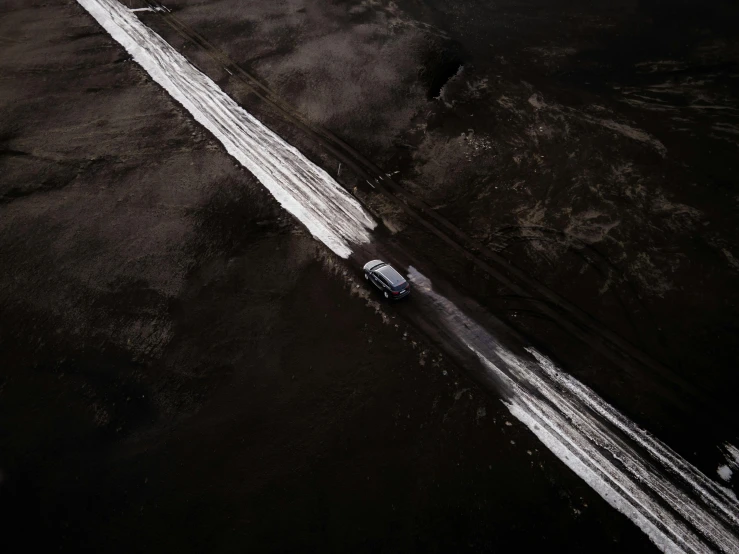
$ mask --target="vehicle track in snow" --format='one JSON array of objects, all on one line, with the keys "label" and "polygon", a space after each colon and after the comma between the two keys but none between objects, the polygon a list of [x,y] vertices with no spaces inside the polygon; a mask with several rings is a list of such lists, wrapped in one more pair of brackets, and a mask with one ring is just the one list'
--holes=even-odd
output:
[{"label": "vehicle track in snow", "polygon": [[360,244],[369,241],[369,233],[377,225],[355,198],[349,194],[330,176],[244,110],[208,77],[198,70],[157,34],[141,23],[134,12],[115,0],[83,1],[79,2],[116,39],[151,76],[160,85],[220,141],[228,152],[257,177],[283,207],[305,225],[311,233],[340,256],[346,258],[351,254],[350,244]]},{"label": "vehicle track in snow", "polygon": [[[478,317],[474,319],[458,308],[454,302],[436,291],[430,279],[411,266],[408,271],[417,296],[421,296],[427,304],[426,315],[453,341],[465,346],[478,357],[489,377],[503,393],[503,401],[512,414],[540,439],[542,443],[612,506],[634,522],[664,552],[688,552],[697,554],[716,550],[729,553],[739,552],[739,503],[733,492],[717,484],[667,446],[612,407],[589,388],[561,370],[553,363],[519,338],[516,351],[489,331],[488,326],[502,327],[503,323],[481,313],[483,309],[469,304],[465,307]],[[476,321],[484,319],[486,328]]]},{"label": "vehicle track in snow", "polygon": [[[311,122],[282,99],[267,86],[231,59],[228,55],[160,3],[144,0],[152,10],[152,16],[160,18],[183,38],[204,51],[233,77],[245,85],[259,98],[280,112],[284,118],[302,131],[369,185],[360,185],[367,194],[380,194],[402,210],[421,227],[436,237],[482,271],[511,291],[513,295],[530,304],[530,308],[547,317],[590,348],[595,350],[620,367],[629,370],[635,366],[646,370],[671,387],[677,388],[683,395],[694,398],[704,406],[711,406],[710,398],[698,384],[687,381],[602,323],[511,263],[504,257],[474,239],[417,197],[409,193],[381,168],[332,132]],[[725,419],[732,416],[723,406],[713,406]]]}]

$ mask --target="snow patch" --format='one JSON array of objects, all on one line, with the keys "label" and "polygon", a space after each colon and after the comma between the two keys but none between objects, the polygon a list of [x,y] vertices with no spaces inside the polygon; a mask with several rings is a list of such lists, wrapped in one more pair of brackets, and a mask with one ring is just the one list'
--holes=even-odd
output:
[{"label": "snow patch", "polygon": [[600,119],[585,115],[580,115],[582,119],[609,129],[618,133],[631,139],[651,146],[659,153],[661,157],[666,157],[667,150],[663,143],[650,135],[644,131],[619,122],[608,119]]},{"label": "snow patch", "polygon": [[[504,402],[511,414],[530,429],[544,445],[611,505],[631,520],[664,552],[739,552],[739,503],[733,494],[710,479],[668,447],[608,404],[587,387],[555,366],[552,362],[532,348],[519,355],[503,347],[490,333],[461,311],[450,301],[433,290],[430,280],[411,266],[408,276],[415,286],[415,293],[424,295],[440,315],[440,323],[474,353],[507,394]],[[733,449],[739,460],[739,450]]]},{"label": "snow patch", "polygon": [[157,34],[143,24],[131,11],[116,0],[78,0],[81,6],[87,10],[110,35],[125,48],[137,63],[161,86],[219,140],[228,152],[255,176],[285,209],[299,220],[311,233],[339,256],[346,258],[352,253],[351,245],[370,242],[370,232],[377,225],[360,204],[325,172],[243,109],[209,78],[197,69]]}]

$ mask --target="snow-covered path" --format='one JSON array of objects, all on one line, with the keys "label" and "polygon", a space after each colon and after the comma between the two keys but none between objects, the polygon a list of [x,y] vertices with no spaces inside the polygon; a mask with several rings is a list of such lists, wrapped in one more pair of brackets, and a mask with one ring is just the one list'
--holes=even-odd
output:
[{"label": "snow-covered path", "polygon": [[346,258],[351,254],[351,245],[369,242],[369,234],[376,224],[360,204],[324,171],[245,111],[209,78],[197,69],[157,34],[143,24],[133,12],[116,0],[78,0],[82,5],[115,40],[119,42],[148,73],[161,86],[221,142],[229,153],[258,178],[283,207],[305,225],[313,236],[324,243],[339,256]]},{"label": "snow-covered path", "polygon": [[527,356],[516,355],[446,298],[434,291],[431,281],[411,267],[410,278],[415,286],[414,294],[425,296],[439,317],[439,321],[454,337],[477,355],[484,366],[509,393],[504,402],[512,414],[535,434],[549,450],[585,481],[612,506],[632,520],[664,553],[739,552],[739,503],[733,492],[718,485],[664,444],[631,421],[584,385],[560,370],[548,359],[532,348],[526,348]]}]

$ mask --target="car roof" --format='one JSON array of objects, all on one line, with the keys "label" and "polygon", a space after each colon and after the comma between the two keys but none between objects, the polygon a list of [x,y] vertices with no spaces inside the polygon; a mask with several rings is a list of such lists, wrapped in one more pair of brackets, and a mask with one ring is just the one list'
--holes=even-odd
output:
[{"label": "car roof", "polygon": [[405,282],[405,278],[392,267],[388,264],[387,264],[375,270],[383,276],[388,280],[390,284],[394,286],[399,285]]}]

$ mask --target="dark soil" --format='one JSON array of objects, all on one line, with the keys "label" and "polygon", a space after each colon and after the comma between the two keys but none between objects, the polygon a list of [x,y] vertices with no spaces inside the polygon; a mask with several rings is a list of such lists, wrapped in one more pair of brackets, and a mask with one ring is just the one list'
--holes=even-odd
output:
[{"label": "dark soil", "polygon": [[[75,2],[6,2],[0,9],[0,358],[0,509],[7,545],[75,551],[494,551],[643,552],[655,550],[640,531],[610,507],[508,416],[497,397],[471,377],[402,308],[380,304],[355,282],[358,260],[338,261],[284,213],[264,189],[150,79]],[[310,121],[325,126],[395,175],[399,184],[471,236],[613,330],[688,385],[686,390],[640,367],[627,367],[587,347],[540,311],[481,274],[379,195],[359,193],[379,218],[395,252],[411,251],[441,278],[474,298],[616,405],[708,471],[716,470],[718,441],[735,439],[737,281],[736,190],[736,14],[730,3],[716,3],[709,14],[692,3],[577,3],[403,2],[181,2],[166,4],[185,22],[280,94]],[[332,172],[337,161],[154,14],[140,16],[259,117]],[[341,182],[351,187],[363,180],[344,169]]]}]

